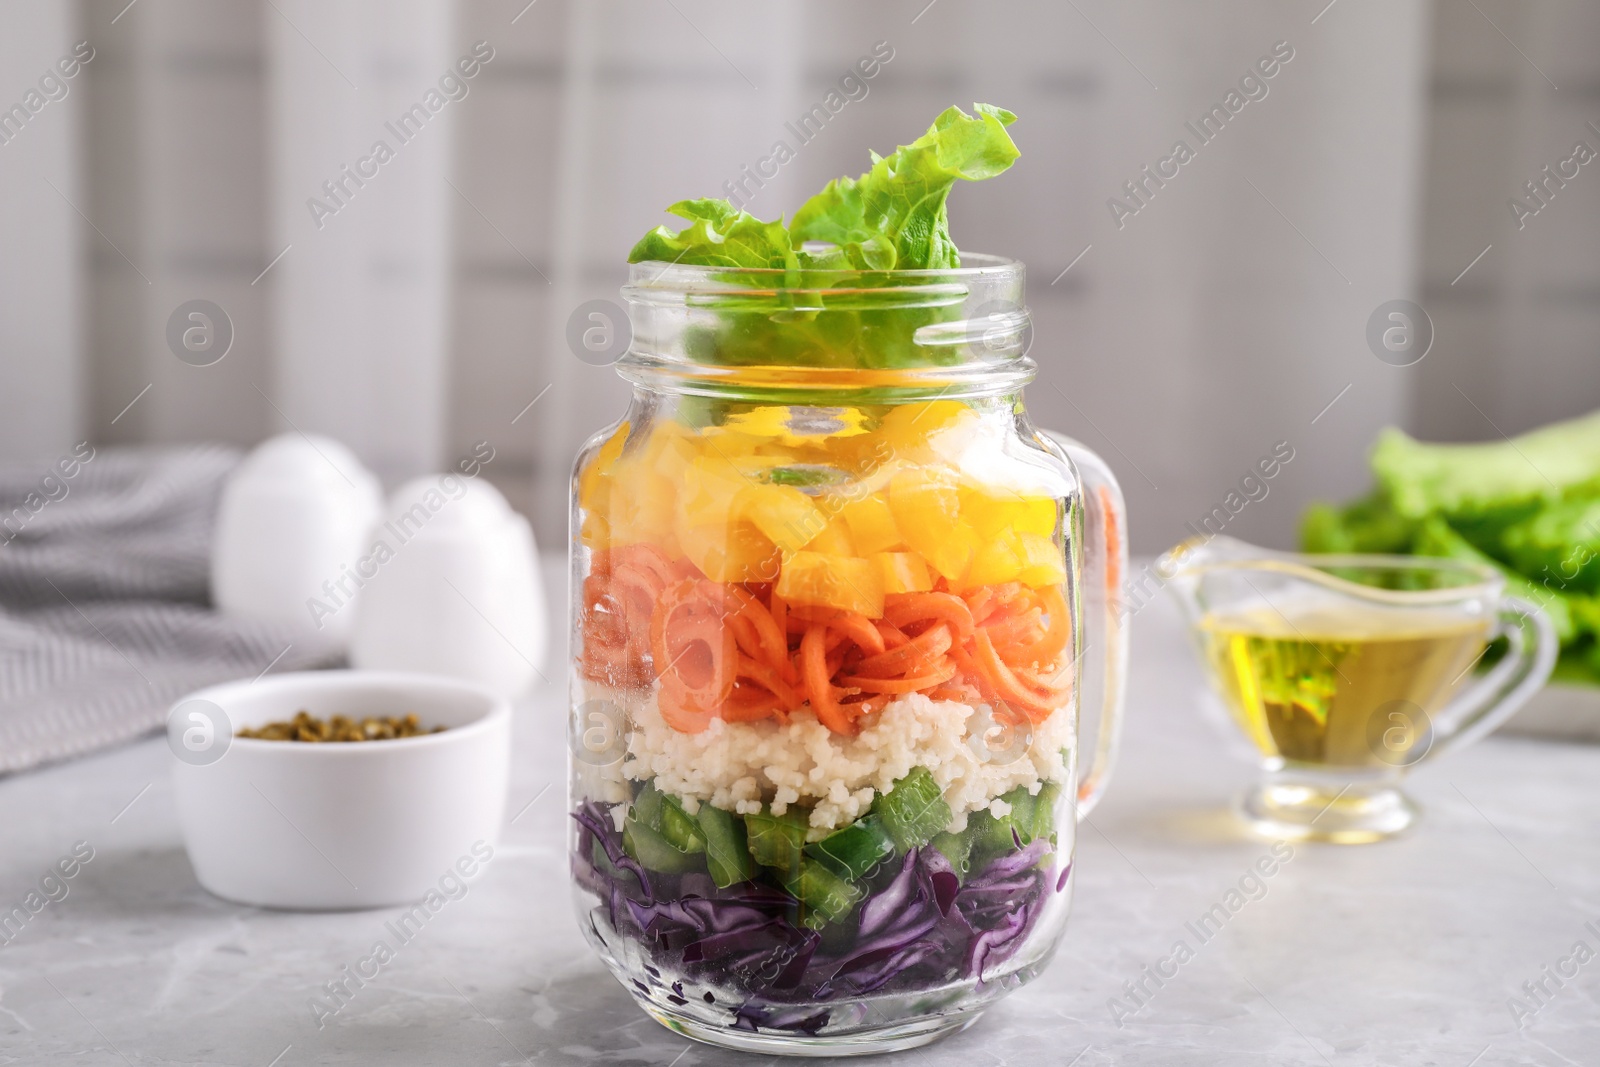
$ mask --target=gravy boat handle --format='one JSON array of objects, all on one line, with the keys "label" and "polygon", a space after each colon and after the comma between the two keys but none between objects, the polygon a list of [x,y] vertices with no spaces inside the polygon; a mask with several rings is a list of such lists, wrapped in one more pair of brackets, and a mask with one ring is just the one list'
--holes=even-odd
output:
[{"label": "gravy boat handle", "polygon": [[1559,644],[1548,616],[1534,604],[1516,597],[1501,597],[1495,608],[1496,626],[1490,638],[1505,637],[1510,645],[1505,656],[1490,670],[1436,713],[1426,725],[1433,735],[1423,758],[1430,758],[1447,749],[1470,744],[1501,726],[1546,682],[1558,654]]}]

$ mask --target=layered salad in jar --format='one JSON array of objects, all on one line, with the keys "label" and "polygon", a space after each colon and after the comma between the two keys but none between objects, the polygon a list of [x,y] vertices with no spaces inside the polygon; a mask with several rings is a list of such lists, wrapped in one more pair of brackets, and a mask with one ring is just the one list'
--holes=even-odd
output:
[{"label": "layered salad in jar", "polygon": [[[1073,832],[1076,632],[1070,567],[1076,491],[1064,466],[1035,436],[1014,396],[943,398],[907,390],[852,394],[850,403],[809,403],[754,387],[707,395],[638,395],[627,420],[590,443],[575,472],[573,862],[586,935],[656,1016],[740,1030],[810,1035],[968,1008],[1027,976],[1048,957],[1065,916]],[[1005,112],[980,106],[975,117],[951,108],[924,137],[812,199],[790,224],[762,223],[718,200],[674,205],[692,225],[648,234],[633,259],[721,266],[850,267],[951,267],[943,198],[955,180],[998,174],[1015,157]],[[793,364],[896,369],[898,336],[861,314],[853,331],[816,331],[772,315],[703,338],[700,358],[736,368]],[[806,240],[828,241],[825,251],[796,252]]]}]

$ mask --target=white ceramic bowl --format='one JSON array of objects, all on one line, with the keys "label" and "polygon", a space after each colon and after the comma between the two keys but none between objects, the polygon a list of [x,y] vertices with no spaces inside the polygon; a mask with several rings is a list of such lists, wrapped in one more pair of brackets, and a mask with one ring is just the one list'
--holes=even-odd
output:
[{"label": "white ceramic bowl", "polygon": [[317,671],[278,675],[215,686],[192,694],[174,706],[174,719],[188,720],[200,700],[221,708],[227,719],[216,733],[290,719],[302,708],[318,718],[419,715],[423,726],[446,725],[444,732],[411,738],[349,743],[303,743],[232,737],[220,758],[205,764],[174,742],[175,795],[181,831],[199,883],[215,895],[245,904],[290,909],[351,909],[417,901],[465,857],[471,866],[496,844],[504,815],[510,748],[510,702],[481,686],[436,676],[375,671]]}]

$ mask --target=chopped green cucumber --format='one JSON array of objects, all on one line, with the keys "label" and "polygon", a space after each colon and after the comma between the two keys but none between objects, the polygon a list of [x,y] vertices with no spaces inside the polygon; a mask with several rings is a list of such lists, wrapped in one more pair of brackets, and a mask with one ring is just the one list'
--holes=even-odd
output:
[{"label": "chopped green cucumber", "polygon": [[645,782],[632,802],[630,816],[653,829],[660,830],[662,823],[662,813],[665,797],[651,782]]},{"label": "chopped green cucumber", "polygon": [[1056,783],[1044,782],[1034,801],[1034,808],[1030,828],[1030,838],[1034,839],[1042,837],[1047,838],[1053,846],[1057,844],[1055,829],[1054,810],[1061,796],[1061,789]]},{"label": "chopped green cucumber", "polygon": [[949,823],[952,813],[931,773],[924,767],[915,767],[896,783],[877,803],[877,813],[894,844],[902,852],[924,845]]},{"label": "chopped green cucumber", "polygon": [[657,833],[679,852],[696,853],[704,851],[706,840],[695,817],[688,814],[677,797],[662,792],[651,782],[645,782],[633,800],[629,820]]},{"label": "chopped green cucumber", "polygon": [[628,854],[646,868],[657,872],[671,874],[682,874],[700,868],[699,856],[679,849],[660,833],[631,816],[624,823],[623,848]]},{"label": "chopped green cucumber", "polygon": [[1043,837],[1054,843],[1054,808],[1061,795],[1059,785],[1047,782],[1042,784],[1037,794],[1030,794],[1026,787],[1019,786],[1001,798],[1011,805],[1011,811],[1006,819],[1015,830],[1023,845],[1027,845],[1037,838]]},{"label": "chopped green cucumber", "polygon": [[1003,795],[1001,799],[1010,805],[1010,811],[1005,818],[1017,832],[1024,846],[1032,840],[1032,829],[1037,803],[1035,797],[1029,793],[1026,787],[1020,786]]},{"label": "chopped green cucumber", "polygon": [[853,880],[864,877],[880,863],[894,854],[895,847],[879,816],[867,815],[832,833],[822,840],[804,846],[805,855],[823,864],[840,877]]},{"label": "chopped green cucumber", "polygon": [[662,836],[682,852],[696,853],[705,851],[707,840],[696,817],[688,814],[677,797],[665,794],[661,808],[661,823],[659,827]]},{"label": "chopped green cucumber", "polygon": [[1013,827],[1009,817],[996,818],[985,808],[970,814],[967,828],[963,835],[968,840],[970,869],[981,871],[993,858],[1016,849],[1012,833]]},{"label": "chopped green cucumber", "polygon": [[967,833],[957,834],[942,832],[932,839],[930,845],[945,856],[958,878],[964,879],[970,870],[970,857],[973,843],[972,839]]},{"label": "chopped green cucumber", "polygon": [[1020,786],[1001,797],[1012,809],[1006,816],[996,818],[985,809],[974,813],[969,818],[968,828],[964,835],[969,841],[971,867],[977,869],[996,857],[1017,850],[1019,841],[1024,847],[1041,836],[1055,843],[1054,808],[1060,797],[1060,787],[1052,783],[1045,783],[1037,795],[1029,794],[1026,787]]},{"label": "chopped green cucumber", "polygon": [[786,889],[803,904],[802,922],[813,929],[847,917],[864,895],[864,890],[835,874],[819,862],[808,861],[800,864],[795,874],[787,876],[780,875],[780,880]]},{"label": "chopped green cucumber", "polygon": [[748,850],[757,863],[791,875],[799,871],[809,819],[809,812],[791,805],[783,816],[766,813],[747,814],[745,818],[748,841]]},{"label": "chopped green cucumber", "polygon": [[736,815],[703,802],[697,816],[700,829],[704,837],[704,845],[709,873],[717,886],[724,888],[750,879],[754,872],[754,864],[748,847],[745,822]]}]

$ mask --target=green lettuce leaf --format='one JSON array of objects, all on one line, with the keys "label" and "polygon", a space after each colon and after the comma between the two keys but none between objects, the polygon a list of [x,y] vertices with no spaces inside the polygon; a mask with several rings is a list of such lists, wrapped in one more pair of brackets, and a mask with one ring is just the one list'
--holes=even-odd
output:
[{"label": "green lettuce leaf", "polygon": [[1506,593],[1526,600],[1542,608],[1550,618],[1558,639],[1563,646],[1568,646],[1597,621],[1589,598],[1560,592],[1532,581],[1482,552],[1440,517],[1436,516],[1422,522],[1414,550],[1418,555],[1449,558],[1475,564],[1491,566],[1504,576]]},{"label": "green lettuce leaf", "polygon": [[1551,676],[1551,681],[1573,685],[1600,685],[1600,645],[1588,644],[1579,647],[1563,648]]},{"label": "green lettuce leaf", "polygon": [[799,264],[788,233],[781,220],[765,222],[721,199],[682,200],[667,209],[668,213],[690,220],[691,224],[676,232],[661,225],[647,233],[630,252],[629,262],[657,261],[719,267],[795,269]]},{"label": "green lettuce leaf", "polygon": [[1410,551],[1415,535],[1415,523],[1399,515],[1381,492],[1377,492],[1343,507],[1318,502],[1310,505],[1302,519],[1301,542],[1305,551],[1319,553],[1359,553],[1404,554]]},{"label": "green lettuce leaf", "polygon": [[1591,593],[1600,592],[1600,499],[1581,498],[1552,505],[1507,528],[1502,538],[1507,556],[1520,572],[1558,589]]},{"label": "green lettuce leaf", "polygon": [[1581,418],[1557,423],[1503,441],[1467,444],[1431,444],[1419,442],[1397,429],[1386,429],[1380,436],[1371,457],[1372,468],[1400,515],[1417,520],[1432,513],[1500,528],[1518,521],[1548,503],[1573,495],[1593,495],[1600,486],[1600,411]]},{"label": "green lettuce leaf", "polygon": [[857,269],[949,269],[959,266],[959,253],[949,233],[947,198],[957,180],[981,180],[1003,173],[1020,155],[1006,129],[1016,118],[1010,111],[977,103],[974,117],[953,106],[941,114],[925,134],[885,158],[873,154],[873,167],[859,178],[836,178],[797,211],[789,229],[796,245],[820,241],[836,246],[836,251],[819,254],[816,263],[827,265],[846,264]]},{"label": "green lettuce leaf", "polygon": [[[858,179],[839,178],[806,203],[787,228],[780,219],[767,223],[719,199],[684,200],[667,209],[690,223],[676,233],[663,225],[649,232],[631,250],[629,262],[655,261],[727,268],[772,268],[786,271],[776,297],[764,294],[746,302],[719,296],[713,320],[686,329],[684,344],[691,360],[725,366],[755,365],[884,369],[958,363],[966,357],[953,346],[921,346],[914,341],[917,329],[935,322],[955,320],[962,311],[959,297],[942,306],[908,306],[894,298],[892,269],[955,268],[960,256],[949,234],[947,198],[956,181],[985,179],[1005,171],[1019,154],[1006,129],[1016,116],[1000,108],[978,103],[975,117],[954,106],[944,111],[924,135],[885,158],[873,155],[873,167]],[[818,290],[851,288],[851,296],[829,300],[818,297]],[[733,273],[722,280],[756,286],[756,281]],[[869,291],[885,289],[882,301]]]}]

